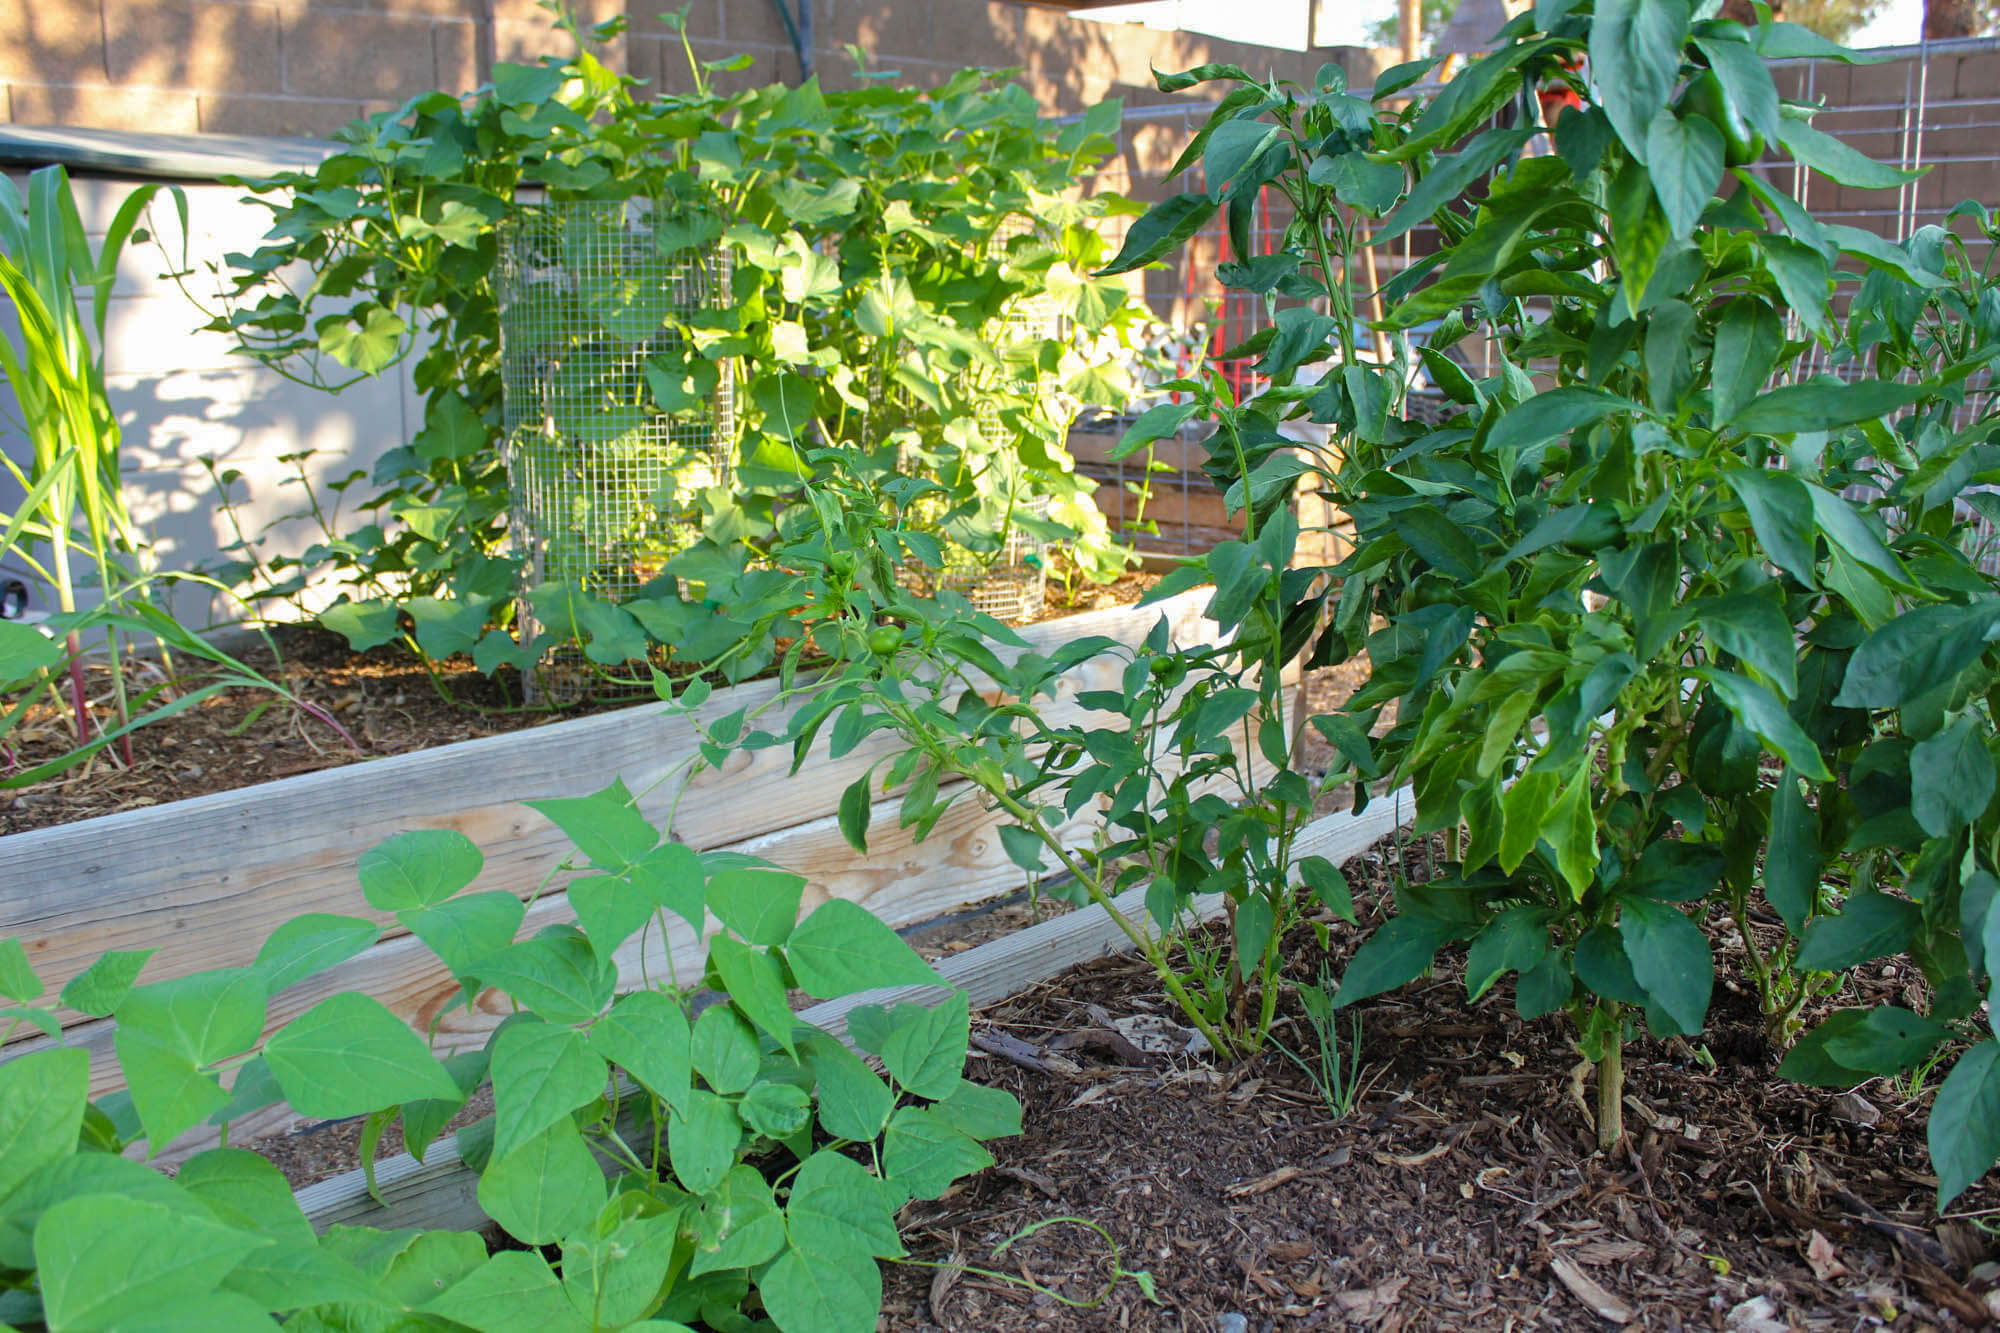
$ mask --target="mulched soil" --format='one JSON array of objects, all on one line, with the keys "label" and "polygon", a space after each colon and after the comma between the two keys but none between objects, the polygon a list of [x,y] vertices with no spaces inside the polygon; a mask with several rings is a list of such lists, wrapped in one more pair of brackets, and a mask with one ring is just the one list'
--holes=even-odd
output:
[{"label": "mulched soil", "polygon": [[[435,682],[407,650],[393,645],[356,654],[339,636],[312,626],[276,628],[277,656],[259,644],[240,653],[241,660],[332,715],[366,750],[356,750],[326,725],[256,689],[233,689],[132,735],[133,764],[127,769],[106,752],[45,782],[0,794],[0,836],[240,788],[275,779],[532,727],[643,702],[645,695],[598,700],[556,710],[524,708],[519,677],[510,667],[489,679],[462,656],[438,663]],[[72,714],[43,703],[0,744],[0,775],[59,758],[75,744]],[[1137,570],[1106,586],[1050,580],[1042,620],[1130,603],[1159,580],[1157,574]],[[106,717],[111,692],[107,671],[91,668],[88,690]],[[141,662],[128,689],[144,690],[161,680],[157,665]],[[188,689],[196,688],[200,673],[187,671]],[[0,713],[13,700],[0,695]]]},{"label": "mulched soil", "polygon": [[[1754,997],[1720,988],[1705,1045],[1639,1039],[1627,1048],[1626,1147],[1609,1156],[1594,1152],[1594,1088],[1578,1089],[1565,1021],[1519,1022],[1507,986],[1466,1007],[1461,952],[1414,986],[1359,1006],[1364,1093],[1353,1113],[1337,1118],[1299,1067],[1275,1051],[1226,1069],[1186,1056],[1144,1057],[1103,1034],[1131,1015],[1170,1013],[1146,967],[1126,957],[1097,961],[985,1012],[976,1033],[1051,1067],[1041,1073],[988,1054],[974,1058],[970,1076],[1016,1093],[1026,1108],[1026,1134],[994,1145],[999,1164],[937,1203],[915,1203],[902,1219],[914,1258],[945,1267],[891,1266],[884,1328],[922,1332],[1052,1330],[1527,1329],[1906,1329],[1987,1327],[2000,1304],[1990,1238],[1972,1223],[2000,1216],[2000,1187],[1976,1185],[1940,1223],[1922,1135],[1930,1089],[1910,1098],[1882,1081],[1851,1095],[1779,1083]],[[1345,867],[1361,901],[1380,903],[1400,867],[1421,876],[1427,852],[1388,841]],[[1328,920],[1329,951],[1303,930],[1288,954],[1294,984],[1340,969],[1366,930]],[[1894,969],[1874,970],[1847,1003],[1905,999],[1913,980]],[[1317,1047],[1294,998],[1285,1002],[1278,1039],[1303,1054]],[[1058,1222],[998,1252],[1009,1238],[1058,1217],[1084,1218],[1105,1232]],[[1741,941],[1712,922],[1726,976]],[[1130,1276],[1112,1283],[1113,1266],[1149,1273],[1157,1303]],[[956,1264],[993,1270],[1043,1291],[956,1269]],[[1088,1302],[1110,1288],[1101,1307],[1074,1310],[1049,1293]]]}]

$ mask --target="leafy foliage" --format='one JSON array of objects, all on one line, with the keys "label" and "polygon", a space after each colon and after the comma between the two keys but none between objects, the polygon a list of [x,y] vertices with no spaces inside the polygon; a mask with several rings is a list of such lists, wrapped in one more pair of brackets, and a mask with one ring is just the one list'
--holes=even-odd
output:
[{"label": "leafy foliage", "polygon": [[[497,67],[494,84],[462,100],[433,92],[347,128],[341,150],[318,167],[254,184],[274,215],[271,237],[256,253],[234,256],[232,307],[213,324],[272,367],[331,388],[411,359],[426,409],[421,433],[334,488],[368,521],[346,532],[313,503],[327,536],[295,568],[244,546],[241,568],[263,598],[294,594],[307,576],[330,572],[351,598],[327,617],[357,647],[401,634],[427,654],[471,651],[483,669],[536,656],[481,630],[510,616],[509,488],[501,403],[498,230],[522,188],[537,185],[549,201],[645,201],[662,254],[720,257],[731,278],[718,310],[684,317],[631,290],[580,292],[560,323],[627,345],[652,335],[654,354],[605,378],[558,382],[552,420],[566,461],[628,446],[647,417],[693,411],[733,383],[735,407],[719,445],[734,470],[720,479],[689,475],[683,520],[655,533],[660,497],[599,495],[595,525],[651,534],[638,577],[653,608],[622,612],[589,574],[532,593],[538,621],[580,641],[592,662],[613,667],[659,643],[701,659],[682,643],[714,594],[682,600],[683,580],[712,585],[720,576],[662,562],[703,534],[736,553],[738,573],[774,540],[778,510],[798,493],[803,447],[846,447],[882,477],[901,471],[928,481],[899,497],[928,539],[975,568],[994,561],[1015,529],[1069,542],[1086,573],[1108,579],[1125,563],[1064,447],[1075,404],[1122,405],[1129,387],[1105,351],[1132,345],[1146,312],[1123,283],[1089,275],[1104,259],[1094,221],[1125,206],[1115,196],[1071,197],[1071,182],[1111,149],[1115,102],[1063,128],[1043,121],[1025,89],[970,70],[925,94],[872,85],[828,94],[816,83],[718,95],[697,66],[695,92],[646,98],[589,52],[564,64]],[[1028,311],[1030,333],[995,341],[1010,316]]]},{"label": "leafy foliage", "polygon": [[[1959,235],[1927,227],[1900,244],[1815,219],[1748,169],[1729,170],[1714,115],[1725,112],[1832,180],[1869,188],[1903,179],[1810,127],[1811,108],[1782,102],[1759,55],[1849,55],[1790,25],[1692,18],[1686,6],[1601,0],[1526,12],[1435,98],[1392,113],[1349,96],[1332,79],[1311,92],[1222,70],[1189,77],[1235,85],[1206,130],[1210,192],[1172,197],[1139,222],[1114,268],[1148,261],[1188,208],[1233,208],[1271,187],[1294,205],[1284,262],[1225,275],[1280,308],[1263,394],[1237,405],[1216,391],[1212,475],[1261,522],[1305,475],[1353,524],[1351,555],[1325,570],[1288,575],[1271,623],[1313,627],[1316,665],[1367,653],[1371,677],[1338,715],[1314,719],[1358,782],[1389,774],[1415,786],[1419,832],[1447,830],[1454,864],[1442,879],[1400,892],[1397,914],[1354,957],[1335,1001],[1344,1006],[1417,977],[1447,945],[1469,945],[1475,994],[1511,974],[1523,1017],[1566,1009],[1600,1072],[1599,1139],[1618,1137],[1620,1043],[1639,1020],[1659,1035],[1700,1032],[1714,983],[1709,921],[1731,919],[1776,1035],[1784,1040],[1841,969],[1907,950],[1931,982],[1931,1012],[1902,1021],[1837,1017],[1798,1046],[1789,1067],[1833,1083],[1912,1066],[1968,1033],[1986,961],[1975,944],[1991,902],[1993,735],[1989,641],[2000,607],[1972,539],[1991,465],[1994,287]],[[1369,364],[1348,337],[1358,215],[1378,214],[1377,239],[1430,223],[1440,248],[1383,286],[1384,328],[1397,336],[1389,364]],[[1995,1112],[1982,1045],[1948,1081],[1931,1126],[1946,1200],[1994,1161],[1982,1134]],[[1192,566],[1216,581],[1218,608],[1251,604],[1240,553],[1224,546]],[[1419,366],[1452,403],[1447,420],[1426,426],[1401,409]],[[1758,944],[1748,918],[1760,894],[1789,927],[1781,945]],[[1407,164],[1407,194],[1362,190],[1363,171],[1382,161]],[[1547,87],[1570,87],[1583,105],[1539,125]],[[1219,171],[1221,145],[1264,144],[1251,167]],[[1486,343],[1496,372],[1477,378],[1464,367],[1468,339]],[[1333,444],[1301,447],[1283,424],[1323,428]],[[1841,263],[1864,269],[1850,300],[1836,285]],[[1808,356],[1841,367],[1839,376],[1792,372]],[[1968,204],[1956,216],[1992,236],[1986,211]],[[1722,106],[1689,94],[1713,76]]]},{"label": "leafy foliage", "polygon": [[[464,980],[466,1005],[492,986],[518,1006],[482,1048],[438,1059],[424,1039],[371,996],[337,992],[262,1039],[268,999],[374,942],[374,926],[306,917],[276,931],[258,964],[134,986],[139,964],[111,955],[91,971],[89,1011],[116,1010],[119,1059],[131,1091],[91,1103],[86,1053],[57,1048],[0,1064],[0,1315],[10,1327],[58,1330],[137,1327],[168,1312],[180,1324],[346,1328],[356,1321],[435,1329],[770,1327],[793,1333],[874,1329],[881,1297],[877,1259],[901,1256],[895,1212],[992,1161],[979,1141],[1020,1131],[1019,1107],[1009,1095],[964,1084],[966,1001],[875,1008],[855,1036],[887,1069],[880,1075],[830,1035],[796,1021],[784,995],[794,986],[825,999],[893,982],[935,982],[936,975],[875,917],[836,900],[798,922],[796,878],[661,841],[618,783],[592,796],[539,805],[577,843],[579,867],[618,877],[622,904],[517,941],[521,905],[512,896],[474,893],[480,857],[459,835],[417,831],[390,840],[364,858],[363,887],[375,907],[392,910]],[[337,1227],[317,1238],[280,1174],[261,1156],[222,1147],[191,1157],[171,1180],[118,1155],[134,1139],[156,1153],[202,1120],[219,1125],[281,1099],[306,1116],[368,1116],[364,1153],[400,1118],[410,1150],[422,1158],[447,1121],[488,1085],[495,1110],[456,1133],[461,1159],[479,1163],[479,1204],[523,1249],[489,1255],[475,1236]],[[669,911],[699,930],[707,910],[750,933],[716,935],[703,977],[617,995],[613,954],[635,934],[666,929]],[[23,955],[3,973],[15,1020],[56,1015]],[[515,909],[499,932],[438,931],[448,913],[499,896]],[[59,1004],[87,1002],[73,985]]]}]

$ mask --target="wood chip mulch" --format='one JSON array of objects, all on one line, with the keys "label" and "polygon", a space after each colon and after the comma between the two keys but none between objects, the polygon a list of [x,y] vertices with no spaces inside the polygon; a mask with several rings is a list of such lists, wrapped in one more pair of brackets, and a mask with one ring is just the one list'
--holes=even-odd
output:
[{"label": "wood chip mulch", "polygon": [[[944,1267],[890,1265],[884,1330],[1733,1329],[1735,1331],[1988,1328],[2000,1307],[1993,1239],[1975,1223],[2000,1221],[2000,1191],[1989,1179],[1937,1217],[1923,1120],[1936,1083],[1916,1091],[1880,1081],[1851,1094],[1787,1085],[1774,1074],[1755,998],[1720,988],[1705,1045],[1640,1039],[1627,1048],[1626,1148],[1596,1153],[1590,1117],[1595,1088],[1577,1086],[1566,1019],[1522,1024],[1506,985],[1467,1008],[1460,951],[1428,980],[1359,1006],[1366,1091],[1352,1115],[1336,1119],[1308,1079],[1282,1053],[1219,1069],[1201,1057],[1120,1055],[1088,1034],[1140,1014],[1171,1017],[1150,972],[1130,958],[1101,959],[985,1012],[970,1077],[1009,1089],[1026,1107],[1026,1134],[995,1144],[998,1166],[935,1203],[915,1203],[902,1217],[913,1258]],[[1378,892],[1392,864],[1423,865],[1387,842],[1346,868]],[[1111,1247],[1095,1231],[1058,1221],[995,1253],[1010,1238],[1052,1218],[1081,1217],[1105,1229],[1117,1264],[1150,1275],[1157,1303],[1129,1276],[1114,1282]],[[1283,1006],[1278,1037],[1307,1055],[1317,1048],[1295,1004]],[[1898,997],[1910,980],[1876,973],[1843,1003]],[[1307,932],[1292,951],[1294,981],[1329,961]],[[1331,922],[1331,963],[1336,975],[1364,932]]]}]

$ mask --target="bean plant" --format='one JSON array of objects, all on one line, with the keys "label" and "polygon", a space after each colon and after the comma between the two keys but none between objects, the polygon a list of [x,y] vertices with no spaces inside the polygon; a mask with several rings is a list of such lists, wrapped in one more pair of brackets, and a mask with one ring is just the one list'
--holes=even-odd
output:
[{"label": "bean plant", "polygon": [[[1900,244],[1808,214],[1715,121],[1726,112],[1815,174],[1852,188],[1889,188],[1906,180],[1813,127],[1815,107],[1782,99],[1764,62],[1781,57],[1860,58],[1768,15],[1754,30],[1675,0],[1543,0],[1501,30],[1494,49],[1431,95],[1409,96],[1428,63],[1390,71],[1363,100],[1329,67],[1310,90],[1215,65],[1161,80],[1163,89],[1213,83],[1224,96],[1184,161],[1203,163],[1208,187],[1165,200],[1136,223],[1114,270],[1162,257],[1218,213],[1240,227],[1266,190],[1291,207],[1283,246],[1219,276],[1265,300],[1273,321],[1250,349],[1270,387],[1239,403],[1213,394],[1210,475],[1261,522],[1306,474],[1351,525],[1351,554],[1325,569],[1283,572],[1293,551],[1222,548],[1190,566],[1216,581],[1218,610],[1256,606],[1277,583],[1268,622],[1310,631],[1312,666],[1367,655],[1368,682],[1336,712],[1316,719],[1347,779],[1413,783],[1419,832],[1447,835],[1448,872],[1398,892],[1395,912],[1350,961],[1336,999],[1343,1007],[1415,979],[1446,946],[1465,945],[1469,1001],[1509,977],[1523,1018],[1566,1012],[1598,1077],[1597,1138],[1620,1139],[1623,1044],[1640,1023],[1660,1037],[1701,1032],[1717,972],[1711,933],[1726,930],[1781,1043],[1846,968],[1908,948],[1928,977],[1927,1014],[1892,1007],[1841,1013],[1793,1052],[1788,1071],[1846,1083],[1905,1067],[1968,1029],[1985,957],[1977,943],[1992,895],[1990,652],[2000,602],[1966,538],[1990,504],[1994,292],[1958,237],[1931,227]],[[1995,1160],[1993,1044],[1983,1043],[1949,1077],[1930,1129],[1946,1200]],[[1382,288],[1379,327],[1396,336],[1387,365],[1363,357],[1353,334],[1357,251],[1422,229],[1427,246]],[[1452,405],[1435,427],[1408,413],[1407,386],[1421,372]],[[1328,426],[1333,444],[1300,446],[1278,430],[1288,420]],[[1539,90],[1576,94],[1555,125],[1541,124]],[[1158,409],[1133,443],[1178,426],[1183,409]]]},{"label": "bean plant", "polygon": [[[932,1198],[992,1160],[980,1141],[1020,1131],[1020,1109],[1010,1095],[963,1081],[969,1010],[962,992],[934,1004],[859,1005],[847,1017],[855,1049],[794,1017],[788,991],[826,998],[939,978],[895,933],[857,905],[834,899],[799,920],[803,879],[741,854],[703,853],[662,837],[618,782],[593,795],[531,803],[576,841],[569,901],[578,919],[518,938],[528,905],[510,892],[476,889],[483,857],[464,835],[442,829],[404,833],[362,855],[358,875],[368,906],[423,942],[458,985],[454,1006],[497,991],[513,1009],[483,1044],[447,1054],[368,993],[340,990],[264,1036],[273,999],[371,947],[384,933],[378,920],[331,914],[302,915],[271,933],[252,964],[136,985],[152,951],[108,954],[49,997],[18,940],[0,941],[0,1017],[59,1035],[62,1010],[116,1017],[116,1056],[129,1090],[90,1099],[90,1055],[78,1047],[41,1050],[0,1066],[0,1322],[24,1330],[269,1327],[271,1315],[298,1329],[655,1330],[872,1331],[882,1300],[878,1260],[903,1256],[894,1215],[911,1198]],[[492,1111],[454,1132],[458,1158],[478,1170],[477,1202],[511,1242],[491,1250],[478,1234],[336,1226],[317,1236],[276,1167],[254,1152],[223,1146],[188,1158],[171,1179],[121,1153],[141,1140],[154,1155],[200,1125],[222,1126],[279,1101],[308,1118],[367,1117],[361,1145],[370,1167],[382,1132],[400,1122],[409,1152],[425,1159],[475,1092],[490,1088]],[[636,983],[670,929],[702,931],[716,918],[702,974]]]}]

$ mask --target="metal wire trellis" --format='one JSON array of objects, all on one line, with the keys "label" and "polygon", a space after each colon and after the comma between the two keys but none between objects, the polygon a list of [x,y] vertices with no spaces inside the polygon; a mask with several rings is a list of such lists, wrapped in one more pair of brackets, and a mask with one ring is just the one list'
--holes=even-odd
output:
[{"label": "metal wire trellis", "polygon": [[[685,329],[728,300],[728,256],[708,248],[674,248],[653,201],[522,204],[500,232],[498,288],[512,532],[524,565],[520,631],[527,642],[538,628],[527,590],[555,582],[607,601],[623,601],[660,576],[668,559],[699,537],[694,497],[728,478],[734,392],[727,365],[690,357]],[[573,645],[558,647],[540,674],[553,695],[581,690],[582,656]],[[658,410],[655,381],[679,410]]]}]

